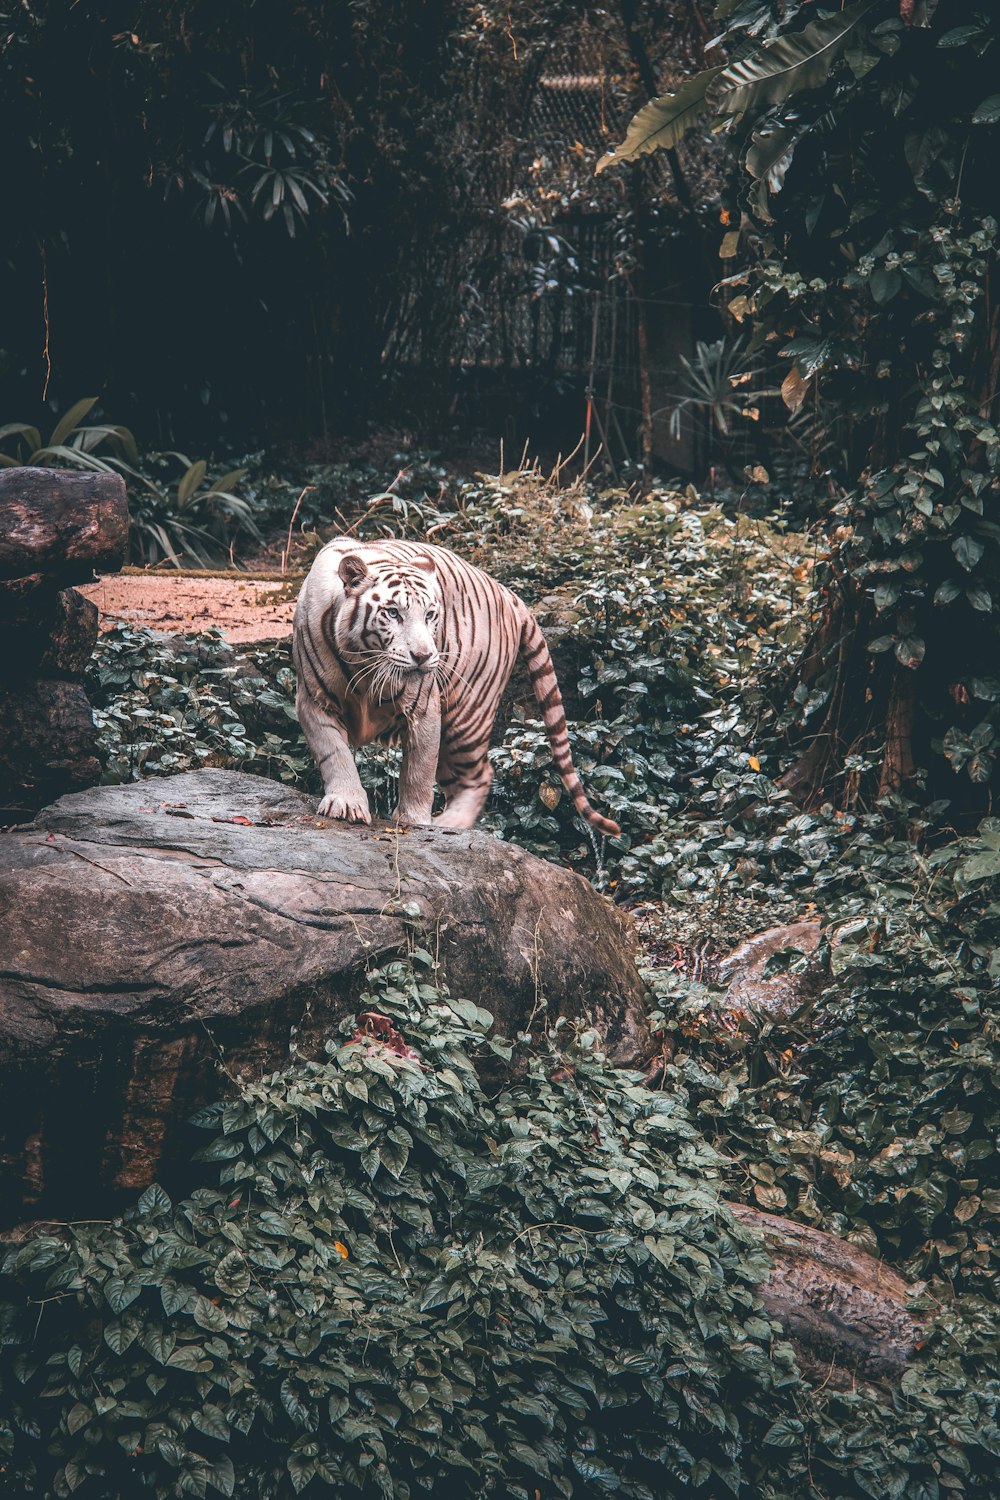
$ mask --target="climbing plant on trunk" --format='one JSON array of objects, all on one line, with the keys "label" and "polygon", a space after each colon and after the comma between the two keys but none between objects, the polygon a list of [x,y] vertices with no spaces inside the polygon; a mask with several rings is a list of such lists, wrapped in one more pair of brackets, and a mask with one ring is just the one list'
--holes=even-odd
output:
[{"label": "climbing plant on trunk", "polygon": [[755,346],[769,345],[788,364],[781,391],[789,410],[810,412],[814,431],[837,439],[815,447],[816,467],[824,466],[820,517],[831,536],[830,555],[818,571],[817,617],[812,642],[795,668],[787,723],[796,726],[803,752],[785,780],[805,796],[896,792],[923,773],[949,794],[985,788],[994,777],[1000,737],[1000,478],[1000,445],[996,425],[1000,359],[997,253],[1000,186],[994,159],[1000,143],[999,11],[963,0],[939,8],[936,0],[863,0],[851,6],[721,0],[715,65],[642,109],[602,167],[677,143],[688,130],[708,125],[727,131],[734,151],[734,176],[724,210],[728,275],[721,286],[733,318],[753,324]]}]

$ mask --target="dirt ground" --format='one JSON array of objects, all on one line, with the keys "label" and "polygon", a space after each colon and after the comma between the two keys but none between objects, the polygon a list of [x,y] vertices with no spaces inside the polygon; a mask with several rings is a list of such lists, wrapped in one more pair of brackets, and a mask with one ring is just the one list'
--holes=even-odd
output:
[{"label": "dirt ground", "polygon": [[239,575],[198,577],[184,574],[174,575],[136,571],[109,576],[78,590],[95,603],[100,610],[102,632],[120,623],[181,634],[219,627],[233,644],[289,636],[294,606],[301,579],[257,579]]}]

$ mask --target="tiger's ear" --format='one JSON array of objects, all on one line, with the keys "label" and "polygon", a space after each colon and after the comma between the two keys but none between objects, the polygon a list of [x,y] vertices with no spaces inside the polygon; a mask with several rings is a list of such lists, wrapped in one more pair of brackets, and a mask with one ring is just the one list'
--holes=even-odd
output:
[{"label": "tiger's ear", "polygon": [[339,567],[339,575],[346,588],[358,588],[368,576],[368,569],[363,559],[357,554],[347,554],[341,560]]},{"label": "tiger's ear", "polygon": [[436,567],[432,559],[426,556],[416,556],[413,560],[413,566],[420,570],[429,574],[434,574],[436,571]]}]

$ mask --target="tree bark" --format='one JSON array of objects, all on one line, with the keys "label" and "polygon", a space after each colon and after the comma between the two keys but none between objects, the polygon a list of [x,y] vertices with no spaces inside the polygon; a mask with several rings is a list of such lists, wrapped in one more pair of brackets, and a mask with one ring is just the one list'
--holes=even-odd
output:
[{"label": "tree bark", "polygon": [[94,783],[101,776],[92,711],[80,682],[97,638],[98,610],[66,583],[92,580],[95,570],[116,571],[126,556],[129,521],[124,480],[117,474],[101,472],[70,473],[42,468],[8,468],[0,470],[0,819],[0,823],[19,820],[61,793]]},{"label": "tree bark", "polygon": [[651,481],[653,450],[653,435],[648,306],[648,284],[646,272],[645,220],[642,164],[637,162],[632,171],[633,180],[631,192],[633,221],[635,225],[634,254],[635,295],[636,299],[641,417],[641,448],[645,491],[649,488]]},{"label": "tree bark", "polygon": [[917,670],[894,664],[886,718],[886,741],[880,777],[879,792],[880,796],[898,792],[915,773],[916,768],[912,750],[912,738],[917,702]]},{"label": "tree bark", "polygon": [[0,579],[17,579],[29,574],[43,574],[62,583],[91,580],[95,571],[116,571],[125,560],[129,522],[124,480],[117,474],[98,472],[69,473],[45,468],[10,468],[0,470]]},{"label": "tree bark", "polygon": [[29,591],[18,590],[15,585],[0,583],[0,619],[4,648],[0,656],[0,683],[11,683],[31,677],[51,678],[83,676],[98,636],[99,614],[98,607],[75,589],[60,590],[41,579],[41,585]]},{"label": "tree bark", "polygon": [[[777,784],[802,804],[810,805],[827,795],[826,782],[841,772],[846,758],[857,746],[883,747],[877,787],[868,788],[880,797],[900,791],[917,771],[913,742],[918,710],[919,673],[927,674],[928,662],[917,668],[904,667],[889,655],[874,664],[866,642],[874,627],[871,612],[860,590],[847,588],[831,600],[827,614],[799,659],[792,681],[811,687],[826,671],[831,674],[830,690],[820,726],[808,732],[809,744]],[[848,806],[858,787],[852,793],[850,777],[837,790],[838,806]]]},{"label": "tree bark", "polygon": [[64,680],[42,678],[0,688],[0,824],[21,820],[41,804],[64,791],[89,785],[100,779],[101,770],[97,755],[97,735],[91,708],[82,684]]},{"label": "tree bark", "polygon": [[804,805],[810,805],[824,795],[824,784],[828,775],[838,770],[848,745],[855,741],[865,701],[856,688],[853,676],[867,666],[869,658],[859,650],[862,601],[853,590],[842,589],[831,596],[824,619],[805,648],[795,669],[793,682],[811,685],[826,671],[833,670],[833,680],[821,725],[808,733],[809,743],[798,759],[776,783]]}]

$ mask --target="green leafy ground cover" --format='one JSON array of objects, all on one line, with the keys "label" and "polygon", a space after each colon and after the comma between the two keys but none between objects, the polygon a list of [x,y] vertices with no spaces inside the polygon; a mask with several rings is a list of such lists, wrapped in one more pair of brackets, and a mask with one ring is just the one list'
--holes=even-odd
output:
[{"label": "green leafy ground cover", "polygon": [[[1,1410],[10,1417],[5,1492],[290,1494],[308,1486],[404,1497],[415,1493],[810,1497],[994,1497],[1000,1487],[996,1381],[1000,1179],[996,1167],[1000,821],[955,834],[946,804],[799,811],[776,784],[783,756],[769,704],[774,683],[800,637],[815,542],[772,519],[745,518],[666,492],[639,504],[520,474],[386,499],[362,525],[428,532],[493,568],[570,634],[558,649],[576,760],[595,799],[622,819],[624,840],[595,850],[560,796],[539,724],[515,708],[495,752],[498,782],[486,824],[588,874],[637,912],[666,1067],[657,1091],[606,1068],[581,1039],[565,1066],[542,1048],[524,1081],[490,1100],[471,1069],[487,1020],[470,997],[448,1001],[421,962],[372,978],[372,1007],[391,1018],[421,1061],[367,1039],[334,1038],[324,1063],[298,1063],[202,1116],[215,1135],[179,1204],[153,1189],[118,1223],[56,1230],[7,1254]],[[103,640],[92,671],[109,779],[224,763],[313,786],[292,710],[293,684],[285,647],[233,651],[213,636],[171,641],[121,630]],[[899,1391],[808,1389],[751,1299],[758,1255],[719,1203],[735,1197],[846,1236],[920,1281],[933,1321],[926,1345]],[[724,1025],[718,995],[670,966],[671,944],[707,937],[722,951],[743,934],[807,914],[824,920],[833,979],[807,1016],[786,1025]],[[377,807],[390,806],[392,761],[383,754],[365,765]]]},{"label": "green leafy ground cover", "polygon": [[343,1492],[532,1495],[541,1482],[550,1492],[656,1494],[663,1472],[682,1479],[760,1471],[763,1438],[780,1412],[793,1419],[796,1378],[789,1351],[754,1309],[751,1287],[763,1268],[758,1252],[719,1205],[718,1163],[676,1099],[644,1090],[636,1076],[614,1075],[586,1048],[535,1060],[530,1078],[491,1101],[484,1096],[469,1054],[484,1051],[488,1015],[428,984],[427,954],[373,976],[369,1001],[415,1044],[400,1050],[343,1028],[322,1062],[298,1065],[202,1112],[211,1182],[176,1207],[154,1187],[119,1224],[35,1241],[10,1257],[9,1271],[34,1293],[65,1300],[16,1351],[19,1472],[31,1481],[32,1432],[43,1412],[62,1414],[54,1453],[56,1493],[85,1492],[91,1476],[126,1493],[147,1481],[159,1493],[298,1493],[312,1478]]},{"label": "green leafy ground cover", "polygon": [[791,1351],[754,1303],[766,1260],[720,1201],[726,1163],[706,1141],[683,1084],[652,1092],[637,1075],[608,1069],[587,1040],[555,1037],[531,1058],[526,1078],[488,1099],[474,1062],[503,1043],[486,1041],[489,1014],[435,986],[428,955],[418,949],[410,961],[373,974],[367,1002],[394,1026],[376,1039],[346,1021],[321,1062],[298,1063],[202,1111],[196,1122],[212,1134],[192,1194],[175,1204],[155,1185],[115,1222],[56,1227],[7,1252],[3,1269],[4,1493],[293,1495],[306,1489],[391,1496],[679,1495],[858,1496],[991,1495],[1000,1451],[996,1386],[979,1371],[990,1336],[948,1314],[899,1392],[811,1390],[797,1375]]}]

